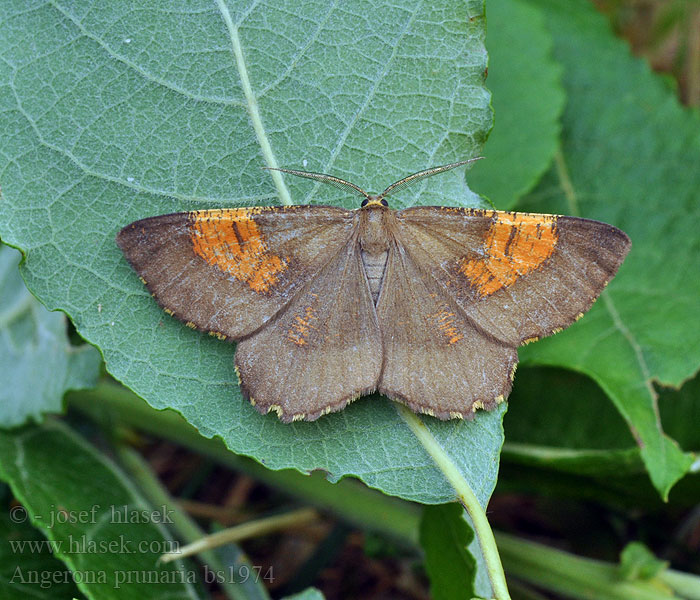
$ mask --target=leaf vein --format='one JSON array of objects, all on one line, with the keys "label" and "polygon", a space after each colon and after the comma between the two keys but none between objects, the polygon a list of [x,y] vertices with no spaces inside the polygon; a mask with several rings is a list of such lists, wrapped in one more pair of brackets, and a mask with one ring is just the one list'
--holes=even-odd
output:
[{"label": "leaf vein", "polygon": [[[174,190],[164,190],[135,183],[91,169],[80,160],[70,151],[46,140],[43,136],[38,126],[30,114],[25,110],[13,84],[11,86],[16,102],[18,111],[26,120],[33,130],[40,144],[53,151],[66,157],[87,175],[133,189],[140,193],[146,193],[158,196],[173,198],[188,202],[223,205],[229,200],[200,196],[196,196],[180,193]],[[263,194],[236,198],[236,203],[255,202],[275,198],[275,194]]]},{"label": "leaf vein", "polygon": [[[325,172],[329,172],[341,150],[345,145],[347,139],[360,117],[367,108],[377,92],[380,84],[385,78],[394,62],[400,44],[410,27],[414,22],[419,11],[424,2],[416,3],[417,7],[408,20],[399,34],[393,47],[391,55],[386,59],[383,70],[374,80],[367,93],[365,100],[358,108],[353,116],[347,124],[344,131],[339,135],[337,144],[331,153],[329,159],[325,168]],[[309,199],[311,199],[321,184],[317,183],[313,190],[309,195]]]},{"label": "leaf vein", "polygon": [[[660,418],[658,410],[657,395],[652,385],[650,371],[642,349],[635,337],[623,322],[606,289],[601,295],[607,310],[616,327],[627,341],[634,352],[645,382],[645,386],[652,401],[653,409],[660,428]],[[580,212],[575,188],[569,174],[562,151],[559,149],[555,157],[556,170],[560,180],[561,188],[574,215],[580,216]]]},{"label": "leaf vein", "polygon": [[128,67],[149,81],[191,99],[209,104],[231,106],[244,106],[243,101],[226,98],[208,97],[195,94],[185,89],[163,79],[144,69],[124,56],[119,54],[112,49],[109,45],[94,34],[88,31],[83,24],[73,17],[68,10],[63,7],[55,0],[48,0],[49,4],[74,24],[84,37],[93,41],[106,51],[108,56]]}]

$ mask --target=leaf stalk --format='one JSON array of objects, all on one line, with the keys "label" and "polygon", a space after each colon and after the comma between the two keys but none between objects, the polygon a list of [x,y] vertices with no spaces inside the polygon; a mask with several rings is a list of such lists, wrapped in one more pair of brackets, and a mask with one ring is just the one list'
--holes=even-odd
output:
[{"label": "leaf stalk", "polygon": [[494,536],[484,510],[464,477],[450,457],[440,445],[419,417],[408,409],[399,405],[398,412],[455,490],[458,500],[464,507],[472,521],[485,563],[495,600],[510,600],[510,597],[503,568]]}]

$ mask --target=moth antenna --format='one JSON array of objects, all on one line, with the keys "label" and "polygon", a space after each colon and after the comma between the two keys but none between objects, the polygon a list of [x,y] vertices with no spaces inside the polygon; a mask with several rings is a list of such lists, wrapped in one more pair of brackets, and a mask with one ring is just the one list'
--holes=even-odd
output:
[{"label": "moth antenna", "polygon": [[426,178],[482,159],[483,157],[474,158],[445,165],[434,167],[414,173],[388,186],[379,196],[381,198],[388,196],[404,189]]},{"label": "moth antenna", "polygon": [[369,198],[369,194],[356,185],[352,183],[331,175],[326,174],[281,168],[269,167],[261,167],[266,170],[274,170],[293,175],[319,181],[330,185],[336,188],[356,194],[365,198]]}]

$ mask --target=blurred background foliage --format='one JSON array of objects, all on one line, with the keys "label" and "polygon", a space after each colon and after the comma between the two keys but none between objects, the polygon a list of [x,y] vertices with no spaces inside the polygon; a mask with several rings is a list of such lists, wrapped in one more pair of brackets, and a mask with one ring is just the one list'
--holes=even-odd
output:
[{"label": "blurred background foliage", "polygon": [[634,53],[647,59],[655,71],[668,75],[678,86],[680,100],[688,106],[700,106],[700,2],[696,0],[595,0],[595,4],[611,21],[617,34],[628,40]]},{"label": "blurred background foliage", "polygon": [[[178,417],[155,412],[102,374],[98,391],[70,392],[68,423],[95,442],[110,457],[114,451],[111,443],[136,447],[160,482],[139,482],[157,498],[159,484],[179,500],[184,513],[217,527],[240,523],[288,509],[296,502],[310,502],[327,510],[310,525],[245,541],[245,556],[217,558],[228,563],[275,566],[275,581],[247,590],[247,597],[281,597],[314,584],[329,598],[401,598],[423,600],[429,598],[432,573],[423,553],[434,559],[429,540],[432,523],[444,523],[456,516],[431,509],[431,514],[421,515],[422,507],[378,495],[350,480],[333,486],[319,476],[307,478],[296,473],[268,471],[255,462],[232,455],[214,441],[202,439]],[[493,528],[521,539],[498,538],[513,598],[532,599],[583,597],[536,578],[537,563],[526,565],[522,557],[538,552],[535,546],[525,546],[525,540],[539,541],[562,552],[551,560],[562,564],[561,580],[578,567],[568,563],[572,555],[591,557],[615,566],[620,560],[620,551],[630,539],[650,547],[653,561],[637,546],[630,547],[621,561],[627,570],[660,568],[654,560],[669,561],[675,569],[700,574],[700,481],[696,473],[682,479],[671,491],[666,504],[660,498],[636,452],[630,430],[600,388],[591,379],[570,371],[547,366],[521,369],[505,420],[506,439],[498,482],[488,512]],[[672,86],[685,106],[700,107],[700,0],[595,0],[595,5],[609,19],[615,31]],[[686,450],[700,449],[700,381],[696,375],[678,390],[656,386],[664,429]],[[9,522],[3,515],[0,529],[6,537],[40,538],[34,528]],[[570,389],[586,400],[586,407],[572,405],[566,413],[556,409],[568,400]],[[374,521],[353,513],[366,496],[376,513]],[[74,597],[81,591],[68,584],[45,597]],[[18,506],[7,486],[1,486],[0,497],[7,505]],[[542,431],[541,452],[534,451],[530,430]],[[433,590],[434,598],[458,598],[459,591],[444,590]],[[11,578],[13,556],[3,556],[5,582]],[[564,438],[569,455],[550,453],[543,449],[561,446]],[[214,588],[213,597],[236,597],[232,591]],[[113,407],[111,414],[94,411],[98,401]],[[459,544],[469,544],[469,534],[459,527]],[[548,415],[547,427],[536,426],[542,415]],[[95,355],[77,358],[91,362],[94,370]],[[76,342],[75,331],[67,324],[71,341]],[[64,344],[59,351],[76,359]],[[111,429],[114,439],[104,439],[103,432]],[[139,458],[119,459],[134,466]],[[0,582],[0,591],[17,592]],[[461,560],[457,547],[450,560]],[[417,525],[423,517],[420,544]]]}]

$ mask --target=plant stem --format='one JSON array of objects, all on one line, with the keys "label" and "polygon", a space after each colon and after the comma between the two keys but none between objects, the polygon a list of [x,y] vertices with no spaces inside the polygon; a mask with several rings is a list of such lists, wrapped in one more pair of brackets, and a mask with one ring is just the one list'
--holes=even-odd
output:
[{"label": "plant stem", "polygon": [[565,158],[560,146],[554,156],[554,162],[561,186],[567,201],[569,214],[576,216],[580,216],[580,210],[576,193],[572,182],[569,173]]},{"label": "plant stem", "polygon": [[457,497],[471,518],[477,538],[479,542],[494,595],[497,600],[510,600],[504,573],[494,536],[482,507],[470,487],[464,476],[427,428],[421,419],[407,408],[399,405],[398,410],[400,415],[456,491]]},{"label": "plant stem", "polygon": [[[525,540],[506,534],[498,533],[498,544],[509,573],[530,583],[572,598],[596,598],[596,600],[666,600],[679,597],[697,599],[700,592],[700,578],[667,570],[650,580],[633,580],[629,581],[622,579],[618,565],[597,560],[580,557],[533,542]],[[674,591],[683,590],[683,596],[675,596]]]},{"label": "plant stem", "polygon": [[700,600],[700,578],[696,575],[692,575],[687,573],[676,571],[671,569],[667,569],[658,574],[658,579],[668,585],[682,598],[686,600]]},{"label": "plant stem", "polygon": [[202,537],[183,547],[179,548],[177,553],[165,554],[161,557],[161,562],[170,562],[188,556],[211,550],[224,544],[235,543],[251,537],[259,536],[285,529],[302,526],[319,519],[319,515],[314,508],[304,508],[286,513],[259,519],[237,525],[207,536]]}]

